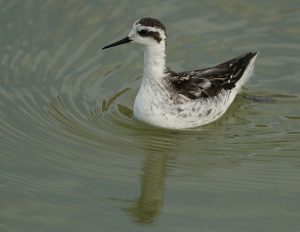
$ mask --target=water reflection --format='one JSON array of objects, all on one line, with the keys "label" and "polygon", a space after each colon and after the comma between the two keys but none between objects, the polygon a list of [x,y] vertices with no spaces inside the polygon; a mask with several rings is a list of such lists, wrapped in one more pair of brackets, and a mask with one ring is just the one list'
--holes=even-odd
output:
[{"label": "water reflection", "polygon": [[[221,136],[216,137],[216,130],[202,128],[185,131],[173,131],[163,130],[146,125],[143,125],[133,119],[131,109],[123,105],[118,103],[117,99],[129,90],[125,88],[110,98],[101,102],[98,106],[89,111],[91,114],[86,116],[92,124],[102,131],[92,129],[89,125],[82,120],[78,120],[65,105],[60,96],[54,99],[50,102],[48,111],[60,126],[55,132],[59,134],[64,130],[64,136],[70,136],[80,142],[89,143],[102,149],[103,144],[111,144],[111,139],[110,135],[112,132],[115,142],[118,140],[118,144],[123,153],[128,150],[128,140],[122,144],[121,136],[126,134],[128,139],[134,139],[135,144],[139,144],[137,148],[139,153],[146,153],[141,170],[140,183],[140,194],[133,202],[131,206],[124,208],[136,223],[149,224],[154,222],[159,216],[163,206],[164,192],[168,168],[168,161],[175,158],[171,155],[177,153],[176,151],[179,147],[184,149],[187,144],[198,144],[194,151],[190,146],[188,150],[195,153],[199,158],[206,155],[214,155],[207,160],[204,159],[199,168],[199,162],[197,167],[190,166],[193,168],[197,168],[197,172],[209,169],[213,166],[225,165],[223,161],[217,158],[212,150],[212,154],[200,154],[199,151],[209,151],[207,148],[215,145],[215,143],[223,143],[224,138],[221,133],[227,133],[218,129],[218,132]],[[233,119],[240,120],[234,115],[241,105],[245,105],[243,98],[239,97],[236,103],[221,120],[216,123],[227,124]],[[117,118],[124,116],[118,123],[113,116],[116,114]],[[110,118],[106,122],[106,115],[107,113]],[[208,143],[199,143],[199,140],[206,141]],[[118,151],[118,147],[114,144],[113,148]],[[116,105],[118,112],[113,112]],[[218,157],[223,155],[221,153],[217,153]],[[131,151],[135,148],[130,147]],[[115,126],[119,123],[119,127]],[[68,130],[69,134],[65,134]],[[117,138],[116,133],[119,135]]]},{"label": "water reflection", "polygon": [[[142,169],[141,176],[140,196],[134,201],[133,205],[124,209],[132,215],[133,220],[139,223],[151,223],[157,219],[160,213],[163,204],[165,181],[167,174],[167,164],[170,154],[177,144],[177,137],[178,133],[159,129],[144,125],[139,124],[139,122],[135,122],[140,128],[131,129],[125,124],[118,128],[118,133],[122,135],[122,132],[130,133],[131,136],[138,138],[140,144],[139,151],[145,152],[145,158]],[[72,136],[72,138],[90,143],[93,142],[94,147],[98,141],[109,143],[109,135],[115,128],[107,126],[107,123],[103,114],[112,112],[115,105],[118,110],[118,116],[123,115],[129,120],[135,121],[132,118],[132,110],[127,107],[116,102],[117,98],[128,91],[128,89],[124,89],[109,99],[103,100],[99,106],[90,111],[90,119],[93,124],[106,131],[105,137],[90,128],[81,121],[80,123],[65,105],[60,97],[51,100],[49,104],[48,111],[52,118],[59,124],[59,128],[64,128],[64,137],[67,130],[69,132],[68,136]],[[61,129],[56,128],[55,133],[61,134]],[[123,147],[123,151],[128,149]],[[109,120],[115,120],[111,118]]]},{"label": "water reflection", "polygon": [[134,220],[140,223],[151,223],[159,216],[163,203],[164,195],[165,181],[167,174],[167,165],[169,149],[166,148],[163,152],[161,148],[154,148],[152,149],[148,149],[143,166],[141,178],[140,196],[136,200],[134,206],[128,209]]},{"label": "water reflection", "polygon": [[[149,224],[158,219],[164,202],[164,193],[167,175],[170,170],[170,160],[174,160],[174,155],[177,154],[178,149],[183,150],[188,150],[196,156],[197,162],[193,159],[189,161],[187,157],[185,158],[187,162],[184,166],[189,166],[189,171],[194,172],[201,176],[205,176],[208,171],[214,168],[225,167],[229,168],[240,166],[242,160],[246,159],[254,155],[245,151],[235,155],[233,154],[229,155],[225,150],[214,149],[221,144],[226,144],[226,140],[237,136],[230,133],[224,125],[230,124],[235,124],[234,120],[245,121],[243,118],[239,118],[236,114],[240,109],[241,106],[247,106],[247,101],[255,101],[263,103],[269,103],[274,101],[271,97],[261,97],[257,96],[253,97],[246,94],[237,97],[236,102],[223,117],[224,118],[214,123],[220,125],[217,131],[209,127],[203,127],[185,131],[154,130],[156,128],[147,128],[144,130],[138,130],[139,143],[144,144],[142,149],[145,153],[145,158],[141,169],[140,184],[140,193],[131,207],[125,209],[131,216],[134,221],[141,224]],[[186,146],[191,144],[199,144],[194,148]],[[225,187],[221,184],[220,188]],[[214,187],[218,188],[218,184]]]}]

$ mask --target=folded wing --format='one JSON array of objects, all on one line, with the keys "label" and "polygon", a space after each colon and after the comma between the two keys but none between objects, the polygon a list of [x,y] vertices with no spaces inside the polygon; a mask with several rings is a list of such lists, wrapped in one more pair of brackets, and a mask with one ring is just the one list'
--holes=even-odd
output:
[{"label": "folded wing", "polygon": [[213,97],[217,95],[222,90],[229,90],[235,88],[236,84],[241,78],[247,67],[252,58],[257,54],[255,53],[247,53],[247,54],[233,59],[221,64],[214,67],[209,68],[205,69],[201,69],[189,72],[183,72],[177,73],[169,71],[170,72],[170,76],[169,80],[172,86],[178,94],[181,94],[191,99],[204,98]]}]

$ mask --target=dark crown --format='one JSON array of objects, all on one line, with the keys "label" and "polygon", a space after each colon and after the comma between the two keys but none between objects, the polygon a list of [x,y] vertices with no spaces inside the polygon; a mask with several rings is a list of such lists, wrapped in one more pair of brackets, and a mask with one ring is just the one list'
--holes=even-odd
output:
[{"label": "dark crown", "polygon": [[143,26],[154,27],[159,28],[165,32],[166,32],[166,29],[164,25],[158,20],[154,18],[146,17],[147,18],[143,18],[139,20],[138,20],[136,24],[139,24]]}]

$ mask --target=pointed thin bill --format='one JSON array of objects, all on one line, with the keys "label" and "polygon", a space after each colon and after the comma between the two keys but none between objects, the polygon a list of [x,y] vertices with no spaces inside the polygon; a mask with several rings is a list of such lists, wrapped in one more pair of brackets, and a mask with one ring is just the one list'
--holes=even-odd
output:
[{"label": "pointed thin bill", "polygon": [[131,42],[132,41],[128,36],[118,41],[108,45],[102,48],[103,49],[105,49],[116,46],[127,43]]}]

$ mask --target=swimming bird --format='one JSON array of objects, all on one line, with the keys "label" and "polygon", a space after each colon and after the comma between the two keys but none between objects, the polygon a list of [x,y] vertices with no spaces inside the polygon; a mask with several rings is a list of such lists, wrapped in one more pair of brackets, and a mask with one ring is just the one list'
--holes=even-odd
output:
[{"label": "swimming bird", "polygon": [[241,88],[250,77],[254,66],[254,62],[257,56],[257,52],[250,52],[213,67],[198,69],[193,71],[175,72],[166,67],[166,40],[167,36],[165,26],[157,19],[148,17],[137,20],[134,24],[128,36],[102,48],[105,49],[130,42],[144,45],[144,65],[142,82],[134,103],[133,113],[135,118],[155,126],[172,129],[181,129],[197,127],[206,124],[210,123],[220,118],[227,110]]}]

